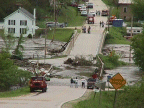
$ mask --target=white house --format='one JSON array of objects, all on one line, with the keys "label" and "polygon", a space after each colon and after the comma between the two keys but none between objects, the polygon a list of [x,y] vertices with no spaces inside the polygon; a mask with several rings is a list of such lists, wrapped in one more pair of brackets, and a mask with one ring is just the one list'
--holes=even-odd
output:
[{"label": "white house", "polygon": [[20,37],[21,34],[23,34],[23,37],[27,37],[30,33],[33,37],[35,34],[35,29],[39,28],[36,25],[36,9],[34,9],[34,13],[32,14],[23,8],[22,7],[18,7],[20,8],[14,12],[6,17],[4,19],[4,31],[5,35],[12,34],[14,35],[12,36],[19,37]]}]

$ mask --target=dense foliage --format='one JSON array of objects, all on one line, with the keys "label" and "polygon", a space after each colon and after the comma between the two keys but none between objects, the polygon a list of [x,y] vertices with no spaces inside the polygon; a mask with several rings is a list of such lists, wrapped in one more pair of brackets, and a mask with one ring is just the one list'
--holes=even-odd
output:
[{"label": "dense foliage", "polygon": [[143,17],[144,19],[144,0],[133,0],[133,4],[131,5],[132,13],[134,14],[134,18],[135,17],[139,20],[144,20]]},{"label": "dense foliage", "polygon": [[[120,66],[126,65],[126,63],[122,61],[119,61],[119,55],[116,54],[115,51],[112,51],[110,55],[106,56],[105,56],[101,54],[99,54],[99,56],[103,62],[104,64],[104,69],[113,69]],[[97,64],[99,67],[100,63],[99,58]]]},{"label": "dense foliage", "polygon": [[[37,18],[39,21],[41,17],[43,17],[48,14],[52,14],[53,16],[53,6],[52,4],[51,6],[49,1],[51,0],[0,0],[1,4],[0,2],[0,14],[1,12],[0,17],[0,21],[3,21],[3,17],[4,18],[13,12],[18,9],[19,6],[21,6],[30,12],[33,13],[33,8],[36,8],[37,10]],[[71,0],[56,0],[57,2],[56,1],[57,7],[58,12],[62,6],[66,7],[68,3],[70,3]],[[65,4],[61,5],[59,4],[63,2],[63,3]]]},{"label": "dense foliage", "polygon": [[22,70],[19,70],[17,66],[13,65],[13,61],[11,60],[10,59],[10,54],[6,52],[4,52],[4,51],[0,53],[0,91],[9,90],[11,86],[16,85],[14,84],[19,84],[21,86],[25,85],[25,83],[26,85],[29,77],[30,77],[30,73]]},{"label": "dense foliage", "polygon": [[143,71],[144,69],[144,44],[143,46],[144,40],[144,34],[140,34],[133,36],[132,40],[132,44],[131,45],[134,52],[133,53],[133,57],[135,64],[139,66]]}]

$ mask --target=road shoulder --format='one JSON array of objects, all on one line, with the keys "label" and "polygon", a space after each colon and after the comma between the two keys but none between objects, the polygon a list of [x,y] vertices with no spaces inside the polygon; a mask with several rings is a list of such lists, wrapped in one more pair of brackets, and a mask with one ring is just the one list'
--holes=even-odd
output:
[{"label": "road shoulder", "polygon": [[64,103],[61,107],[62,108],[73,108],[73,105],[79,102],[80,101],[84,100],[89,98],[89,97],[92,92],[92,90],[86,90],[86,91],[83,96],[77,99]]}]

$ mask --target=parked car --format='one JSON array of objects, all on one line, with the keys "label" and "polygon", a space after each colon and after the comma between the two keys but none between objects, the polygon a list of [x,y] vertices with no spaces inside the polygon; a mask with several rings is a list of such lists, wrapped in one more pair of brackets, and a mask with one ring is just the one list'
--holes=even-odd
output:
[{"label": "parked car", "polygon": [[108,16],[109,15],[109,11],[107,10],[102,10],[101,15],[102,16]]},{"label": "parked car", "polygon": [[87,11],[86,6],[81,6],[80,11],[86,11],[86,9]]},{"label": "parked car", "polygon": [[88,8],[93,8],[93,3],[88,2],[87,7]]},{"label": "parked car", "polygon": [[84,7],[84,4],[79,4],[78,6],[78,10],[80,10],[83,5]]},{"label": "parked car", "polygon": [[87,16],[87,11],[81,11],[81,16]]},{"label": "parked car", "polygon": [[42,92],[46,92],[47,90],[47,84],[45,78],[42,76],[34,76],[36,77],[31,77],[29,84],[30,88],[30,92],[32,92],[36,90],[42,90]]},{"label": "parked car", "polygon": [[[52,27],[50,28],[55,27],[55,22],[46,22],[47,27]],[[56,27],[61,27],[62,29],[65,25],[65,23],[62,23],[56,22]]]},{"label": "parked car", "polygon": [[87,80],[87,89],[92,88],[93,89],[95,87],[96,79],[90,78]]},{"label": "parked car", "polygon": [[95,12],[93,11],[88,12],[93,15],[95,18]]}]

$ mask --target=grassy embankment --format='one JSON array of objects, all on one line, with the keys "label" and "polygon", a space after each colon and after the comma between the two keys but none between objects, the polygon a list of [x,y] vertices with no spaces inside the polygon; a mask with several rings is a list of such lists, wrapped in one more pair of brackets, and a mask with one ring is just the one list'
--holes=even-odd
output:
[{"label": "grassy embankment", "polygon": [[[60,13],[59,14],[58,16],[57,14],[57,22],[63,23],[66,22],[68,23],[68,27],[82,26],[84,24],[86,17],[84,16],[80,16],[80,13],[77,14],[77,11],[75,7],[68,6],[67,8],[68,9],[62,8]],[[41,28],[45,28],[45,22],[47,22],[43,19],[41,19],[41,20],[37,22],[37,25]],[[54,16],[52,15],[51,17],[48,13],[48,21],[54,21]]]},{"label": "grassy embankment", "polygon": [[109,30],[109,34],[107,34],[105,40],[105,44],[130,44],[130,41],[126,40],[123,36],[126,36],[126,28],[124,27],[111,27]]},{"label": "grassy embankment", "polygon": [[[123,86],[124,90],[122,91],[117,91],[116,106],[116,108],[144,108],[144,96],[143,98],[144,90],[144,80],[143,78],[142,82],[135,84],[137,85],[124,87]],[[94,99],[94,92],[92,92],[87,100],[81,101],[74,104],[73,103],[73,108],[113,108],[114,99],[115,93],[114,91],[102,91],[101,100],[100,107],[99,104],[99,97],[100,93],[97,93]]]},{"label": "grassy embankment", "polygon": [[[86,17],[82,16],[81,17],[79,12],[77,16],[77,13],[76,8],[68,6],[68,8],[67,9],[63,8],[62,9],[60,13],[61,13],[58,17],[57,15],[58,22],[67,22],[68,24],[68,26],[76,27],[77,26],[82,26],[84,24]],[[66,42],[69,40],[72,35],[72,34],[74,31],[74,29],[62,28],[57,28],[54,35],[54,31],[52,27],[52,30],[48,30],[48,34],[47,38],[51,40],[52,38],[53,40],[53,34],[54,36],[54,40]],[[47,21],[42,20],[40,21],[38,21],[38,26],[41,28],[45,28],[45,22]],[[38,29],[36,32],[36,36],[40,36],[40,34],[44,34],[44,29]],[[48,21],[54,21],[53,15]],[[80,31],[82,30],[78,29],[78,33],[82,32]]]},{"label": "grassy embankment", "polygon": [[14,97],[28,94],[30,93],[30,91],[29,87],[25,87],[17,90],[12,91],[0,92],[0,98],[10,97]]}]

